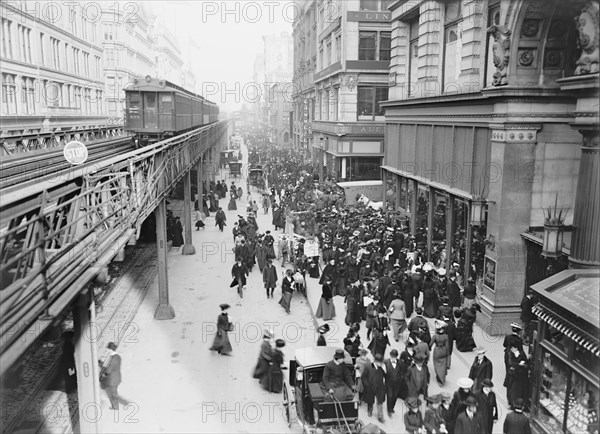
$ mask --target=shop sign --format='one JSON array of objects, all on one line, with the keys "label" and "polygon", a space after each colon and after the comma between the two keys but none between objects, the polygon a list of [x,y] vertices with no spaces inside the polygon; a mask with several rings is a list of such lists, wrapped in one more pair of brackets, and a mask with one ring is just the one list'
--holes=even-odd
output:
[{"label": "shop sign", "polygon": [[347,16],[347,21],[352,22],[391,22],[391,12],[369,11],[348,11]]},{"label": "shop sign", "polygon": [[484,285],[490,289],[490,290],[495,291],[496,269],[496,261],[486,256],[484,266]]}]

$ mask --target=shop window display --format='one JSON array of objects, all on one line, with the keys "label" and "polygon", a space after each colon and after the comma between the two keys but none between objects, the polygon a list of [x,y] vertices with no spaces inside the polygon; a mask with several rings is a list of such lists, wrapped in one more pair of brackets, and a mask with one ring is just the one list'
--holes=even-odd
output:
[{"label": "shop window display", "polygon": [[[598,389],[576,372],[571,369],[550,352],[544,350],[542,361],[542,382],[539,400],[540,410],[536,421],[549,431],[554,432],[573,434],[587,433],[598,434]],[[566,416],[566,431],[564,428]]]},{"label": "shop window display", "polygon": [[425,186],[419,185],[417,195],[416,224],[416,237],[417,249],[421,251],[423,258],[427,258],[428,242],[428,227],[429,205],[429,187]]},{"label": "shop window display", "polygon": [[436,267],[445,267],[447,256],[446,248],[447,214],[447,206],[448,200],[446,196],[435,192],[435,199],[433,221],[433,225],[431,261],[435,264]]},{"label": "shop window display", "polygon": [[471,254],[471,273],[479,278],[484,275],[484,264],[486,248],[485,239],[486,241],[486,231],[487,233],[486,224],[481,226],[473,227],[472,233]]},{"label": "shop window display", "polygon": [[454,223],[453,232],[451,258],[451,263],[459,263],[460,270],[464,270],[466,258],[467,233],[467,229],[469,226],[469,217],[467,204],[464,200],[454,199],[454,214],[453,219]]}]

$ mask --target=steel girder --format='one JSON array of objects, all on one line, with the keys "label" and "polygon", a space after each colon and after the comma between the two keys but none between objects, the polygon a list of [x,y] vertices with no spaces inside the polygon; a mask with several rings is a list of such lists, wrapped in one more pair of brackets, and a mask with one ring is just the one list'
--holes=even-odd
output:
[{"label": "steel girder", "polygon": [[0,194],[0,375],[43,333],[98,272],[110,262],[132,237],[138,237],[142,223],[176,184],[195,164],[205,152],[228,140],[229,121],[221,121],[210,125],[129,153],[116,156],[95,164],[91,173],[89,169],[73,170],[59,183],[60,176],[44,180],[22,192]]}]

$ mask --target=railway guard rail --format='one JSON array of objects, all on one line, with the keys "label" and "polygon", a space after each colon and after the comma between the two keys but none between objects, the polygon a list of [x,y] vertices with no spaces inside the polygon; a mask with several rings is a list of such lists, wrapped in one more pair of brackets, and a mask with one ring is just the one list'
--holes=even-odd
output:
[{"label": "railway guard rail", "polygon": [[224,120],[144,148],[106,159],[89,167],[75,168],[40,182],[24,190],[14,189],[0,193],[0,376],[4,373],[17,359],[53,322],[78,294],[122,249],[134,236],[138,237],[142,223],[176,184],[198,161],[207,150],[220,143],[227,144],[229,121]]},{"label": "railway guard rail", "polygon": [[0,137],[0,155],[12,155],[63,146],[74,139],[85,143],[96,140],[124,137],[127,135],[122,125],[110,125],[108,126],[92,127],[90,128],[84,127],[76,129],[49,131],[49,132],[14,134],[2,134]]}]

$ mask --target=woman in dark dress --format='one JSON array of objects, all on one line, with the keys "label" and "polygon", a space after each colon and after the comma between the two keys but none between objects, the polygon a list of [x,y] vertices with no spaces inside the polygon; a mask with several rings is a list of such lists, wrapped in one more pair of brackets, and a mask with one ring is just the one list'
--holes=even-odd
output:
[{"label": "woman in dark dress", "polygon": [[328,275],[322,287],[322,296],[319,303],[315,316],[317,318],[321,318],[326,321],[333,319],[336,315],[335,308],[334,304],[332,300],[331,279]]},{"label": "woman in dark dress", "polygon": [[346,291],[346,297],[345,301],[346,303],[347,311],[345,319],[345,324],[349,326],[354,323],[360,323],[362,319],[361,313],[360,304],[362,304],[363,294],[362,285],[354,285],[355,282],[350,281],[351,286],[350,284]]},{"label": "woman in dark dress", "polygon": [[236,202],[237,196],[236,192],[234,188],[233,187],[230,191],[230,200],[228,206],[228,210],[237,210],[237,206]]},{"label": "woman in dark dress", "polygon": [[208,207],[206,196],[203,195],[202,200],[202,206],[203,211],[206,216],[206,217],[210,217],[209,206]]},{"label": "woman in dark dress", "polygon": [[473,337],[473,324],[475,319],[475,315],[472,309],[466,309],[462,311],[461,316],[456,325],[456,336],[455,341],[457,349],[462,352],[471,352],[476,346]]},{"label": "woman in dark dress", "polygon": [[212,346],[210,347],[210,351],[216,351],[220,354],[225,355],[230,355],[232,348],[227,334],[229,331],[233,331],[233,324],[227,312],[230,307],[230,304],[220,304],[221,311],[222,311],[217,320],[217,333],[215,336]]},{"label": "woman in dark dress", "polygon": [[276,347],[272,353],[272,360],[267,373],[264,379],[261,383],[264,389],[274,393],[281,393],[283,386],[283,380],[282,365],[284,361],[283,351],[279,350],[285,346],[285,341],[282,339],[277,339],[275,343]]},{"label": "woman in dark dress", "polygon": [[526,403],[529,391],[528,366],[528,360],[525,354],[520,349],[518,343],[513,343],[508,354],[507,390],[507,400],[511,409],[518,398],[522,398]]},{"label": "woman in dark dress", "polygon": [[422,285],[423,291],[423,302],[424,316],[430,318],[434,318],[436,317],[439,304],[437,289],[433,280],[430,274],[428,272]]}]

